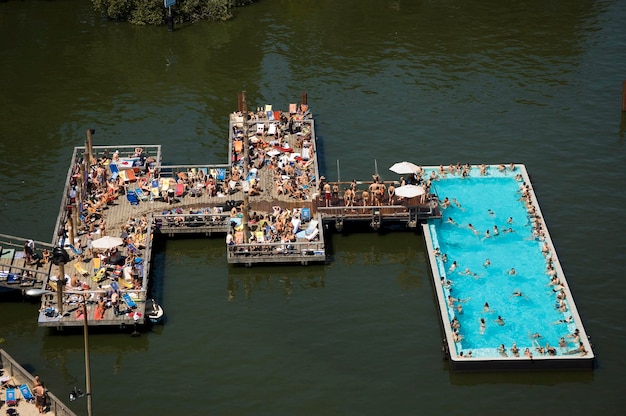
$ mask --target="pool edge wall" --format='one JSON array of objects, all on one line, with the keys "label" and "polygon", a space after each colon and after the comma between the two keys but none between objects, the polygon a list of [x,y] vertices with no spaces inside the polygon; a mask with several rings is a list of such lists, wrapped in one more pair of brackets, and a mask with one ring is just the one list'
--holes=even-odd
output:
[{"label": "pool edge wall", "polygon": [[[531,186],[530,195],[537,214],[543,221],[545,233],[545,240],[548,244],[552,254],[554,267],[565,287],[570,312],[580,332],[580,339],[583,343],[587,352],[585,356],[574,355],[568,356],[537,356],[529,359],[524,356],[518,357],[460,357],[456,352],[456,346],[453,340],[453,333],[448,315],[447,304],[441,283],[441,276],[436,258],[434,254],[433,237],[428,223],[422,223],[422,231],[431,273],[432,283],[435,291],[443,335],[443,340],[446,356],[453,371],[498,371],[527,370],[593,370],[595,366],[595,356],[577,309],[549,233],[545,219],[541,211],[524,164],[516,164],[525,182]],[[497,169],[497,165],[490,165],[489,169]],[[439,169],[436,167],[425,167],[425,169]]]}]

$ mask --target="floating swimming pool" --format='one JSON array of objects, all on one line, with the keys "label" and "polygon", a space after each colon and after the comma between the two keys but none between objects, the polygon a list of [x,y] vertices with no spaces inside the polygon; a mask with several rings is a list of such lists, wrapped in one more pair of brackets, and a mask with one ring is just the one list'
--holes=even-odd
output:
[{"label": "floating swimming pool", "polygon": [[560,368],[592,368],[593,354],[545,224],[524,165],[506,166],[475,167],[450,174],[448,169],[426,168],[424,177],[434,177],[432,185],[441,202],[442,219],[428,221],[423,227],[445,335],[445,344],[453,369]]}]

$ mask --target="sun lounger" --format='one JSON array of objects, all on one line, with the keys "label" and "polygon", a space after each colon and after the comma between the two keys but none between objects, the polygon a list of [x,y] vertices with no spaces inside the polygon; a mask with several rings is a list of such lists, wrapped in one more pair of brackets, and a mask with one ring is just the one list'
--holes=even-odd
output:
[{"label": "sun lounger", "polygon": [[27,384],[23,384],[19,386],[19,389],[24,399],[28,402],[34,401],[34,397]]},{"label": "sun lounger", "polygon": [[136,308],[136,304],[132,299],[128,293],[124,293],[122,296],[123,299],[126,304],[129,308],[134,309]]},{"label": "sun lounger", "polygon": [[77,261],[74,265],[75,269],[82,275],[85,276],[89,275],[89,273],[84,267],[82,263],[83,262]]},{"label": "sun lounger", "polygon": [[145,194],[141,188],[136,188],[135,191],[135,193],[139,200],[146,201],[148,200],[148,196],[146,195]]},{"label": "sun lounger", "polygon": [[7,284],[16,284],[20,283],[21,277],[21,275],[14,273],[9,273],[7,277]]},{"label": "sun lounger", "polygon": [[116,180],[119,175],[119,169],[117,165],[113,163],[109,165],[109,168],[111,172],[111,179]]},{"label": "sun lounger", "polygon": [[181,197],[184,195],[184,191],[185,189],[184,184],[180,183],[176,185],[176,189],[175,196],[177,197]]},{"label": "sun lounger", "polygon": [[295,114],[297,111],[297,104],[295,103],[290,103],[289,106],[289,113],[291,114]]},{"label": "sun lounger", "polygon": [[271,123],[268,130],[268,135],[275,135],[277,130],[276,125],[276,123]]},{"label": "sun lounger", "polygon": [[216,176],[218,181],[224,181],[226,177],[226,170],[223,168],[218,168],[220,169],[216,169],[217,176],[216,174]]},{"label": "sun lounger", "polygon": [[301,211],[301,219],[302,223],[305,223],[310,221],[310,208],[302,208]]},{"label": "sun lounger", "polygon": [[136,177],[135,173],[133,169],[123,169],[119,171],[119,175],[122,177],[125,182],[134,182],[136,181]]},{"label": "sun lounger", "polygon": [[70,243],[67,244],[67,245],[72,251],[75,255],[79,255],[83,253],[82,249],[80,248],[81,247],[77,248],[73,245]]},{"label": "sun lounger", "polygon": [[265,127],[263,123],[258,123],[256,126],[256,134],[259,135],[263,135],[264,131],[265,131]]},{"label": "sun lounger", "polygon": [[17,404],[17,400],[15,390],[14,388],[7,388],[5,392],[5,401],[8,407],[9,406],[16,406]]},{"label": "sun lounger", "polygon": [[139,200],[137,196],[134,192],[128,192],[126,195],[127,199],[131,205],[137,205],[139,204]]},{"label": "sun lounger", "polygon": [[100,282],[105,279],[106,275],[106,269],[105,267],[101,267],[92,278],[93,281],[96,282]]},{"label": "sun lounger", "polygon": [[243,149],[243,143],[241,140],[238,140],[234,141],[233,145],[235,153],[242,153]]}]

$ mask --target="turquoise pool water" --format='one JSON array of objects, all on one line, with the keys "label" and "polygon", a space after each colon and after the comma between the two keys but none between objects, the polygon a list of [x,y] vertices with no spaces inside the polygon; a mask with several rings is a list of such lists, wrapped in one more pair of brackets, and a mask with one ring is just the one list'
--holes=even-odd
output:
[{"label": "turquoise pool water", "polygon": [[[569,306],[565,298],[566,312],[558,309],[558,300],[546,268],[546,259],[542,252],[543,242],[534,238],[529,216],[521,199],[520,187],[521,181],[516,178],[518,171],[503,173],[491,168],[489,176],[480,176],[478,168],[472,168],[469,178],[448,175],[433,182],[440,199],[456,200],[460,206],[453,202],[444,210],[442,220],[431,220],[429,224],[433,246],[441,251],[436,261],[440,276],[446,276],[442,285],[446,300],[450,296],[461,301],[447,307],[449,321],[456,317],[460,324],[459,333],[463,339],[455,344],[458,353],[472,351],[472,357],[501,356],[497,348],[503,343],[511,357],[510,347],[516,343],[522,357],[525,348],[530,348],[534,356],[538,354],[533,344],[534,339],[544,347],[547,343],[556,348],[558,356],[574,349],[578,345],[567,335],[575,332],[575,323],[556,323],[570,317]],[[562,337],[568,342],[559,348],[559,342]],[[522,296],[514,296],[514,292],[521,292]],[[497,322],[500,316],[504,323]],[[535,339],[532,334],[541,334]],[[484,265],[488,258],[490,265]],[[451,265],[456,261],[456,269]],[[488,229],[490,237],[485,236]],[[484,310],[488,302],[488,311]]]}]

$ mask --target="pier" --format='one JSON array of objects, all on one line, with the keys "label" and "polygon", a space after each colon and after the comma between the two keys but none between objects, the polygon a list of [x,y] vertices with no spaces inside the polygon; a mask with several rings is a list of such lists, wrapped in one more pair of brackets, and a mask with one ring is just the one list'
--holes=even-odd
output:
[{"label": "pier", "polygon": [[[63,247],[64,259],[28,271],[36,276],[33,284],[43,293],[38,325],[60,329],[67,326],[83,326],[86,318],[89,326],[134,326],[146,323],[145,307],[149,294],[154,239],[181,236],[219,236],[224,237],[228,263],[248,267],[265,264],[326,264],[325,232],[330,229],[341,230],[345,223],[365,224],[374,230],[393,224],[417,230],[421,220],[441,217],[438,196],[422,183],[415,195],[399,196],[392,191],[401,183],[381,180],[376,175],[369,181],[331,182],[319,173],[317,141],[314,118],[304,95],[301,104],[290,104],[288,111],[274,110],[270,104],[249,112],[242,93],[239,98],[239,109],[229,116],[227,163],[179,165],[164,165],[161,145],[98,146],[93,143],[94,130],[87,130],[85,145],[74,148],[51,243],[37,243],[38,248]],[[7,277],[27,266],[15,260],[7,270]],[[19,251],[22,241],[17,241],[5,253],[10,258],[9,250]]]},{"label": "pier", "polygon": [[[402,161],[389,169],[398,174],[398,181],[383,181],[376,171],[371,180],[329,181],[319,172],[315,123],[304,97],[302,104],[289,104],[289,111],[275,111],[270,104],[251,112],[246,109],[245,96],[240,96],[238,112],[230,113],[228,135],[228,163],[179,165],[163,165],[161,145],[93,146],[92,130],[88,130],[85,146],[74,148],[52,242],[35,244],[38,250],[52,250],[52,261],[21,261],[20,246],[26,253],[27,240],[4,236],[2,260],[6,285],[32,285],[43,293],[38,322],[40,326],[62,328],[66,326],[137,326],[147,322],[145,305],[149,295],[154,240],[161,238],[198,236],[223,238],[228,263],[244,267],[287,263],[304,265],[327,262],[325,239],[329,231],[341,231],[348,224],[373,230],[384,228],[416,230],[424,236],[434,284],[441,311],[442,329],[446,338],[444,348],[455,369],[498,368],[529,368],[518,359],[494,359],[488,350],[480,351],[486,358],[467,360],[457,348],[447,315],[447,303],[440,286],[443,274],[432,242],[435,220],[440,224],[444,212],[452,202],[437,195],[436,181],[449,176],[464,180],[476,175],[485,176],[488,170],[505,174],[505,165],[473,167],[469,165],[423,167]],[[541,368],[586,368],[593,364],[591,345],[583,339],[583,354],[532,361],[545,363]],[[510,164],[520,182],[531,183],[524,166]],[[571,305],[572,316],[583,335],[584,331],[569,292],[563,291]],[[538,204],[531,189],[527,204],[538,213]],[[548,234],[536,238],[546,238],[558,263]],[[21,273],[31,279],[13,277]]]}]

